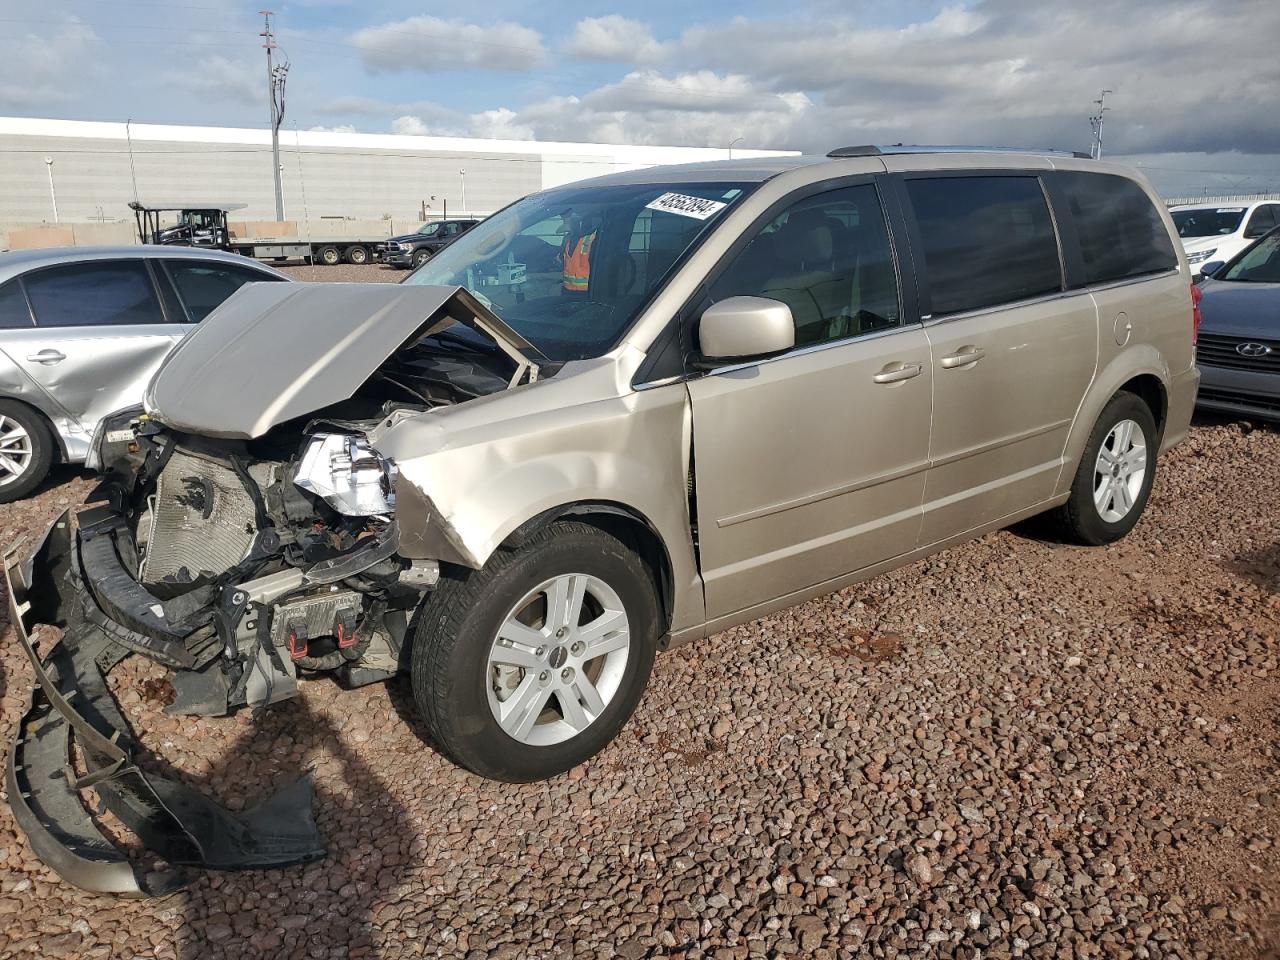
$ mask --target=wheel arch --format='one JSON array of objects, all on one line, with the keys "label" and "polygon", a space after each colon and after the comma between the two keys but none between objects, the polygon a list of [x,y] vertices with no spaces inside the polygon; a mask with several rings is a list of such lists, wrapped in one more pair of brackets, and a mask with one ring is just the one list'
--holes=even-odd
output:
[{"label": "wheel arch", "polygon": [[534,533],[559,520],[569,518],[595,526],[633,548],[652,572],[662,605],[664,639],[669,632],[674,610],[675,592],[675,576],[670,551],[654,523],[639,510],[619,502],[602,500],[572,502],[549,508],[520,524],[500,544],[499,549],[517,549]]},{"label": "wheel arch", "polygon": [[53,442],[53,464],[66,463],[71,462],[63,437],[48,412],[31,402],[28,398],[7,393],[0,393],[0,400],[17,404],[28,410],[38,417],[45,427]]},{"label": "wheel arch", "polygon": [[1120,385],[1116,392],[1130,392],[1141,398],[1151,411],[1156,423],[1157,435],[1158,439],[1163,437],[1168,411],[1168,390],[1160,378],[1150,373],[1144,373],[1133,377]]},{"label": "wheel arch", "polygon": [[1150,345],[1141,345],[1125,352],[1116,357],[1098,373],[1081,403],[1066,443],[1056,494],[1064,497],[1069,489],[1081,456],[1096,423],[1104,408],[1117,393],[1124,391],[1135,393],[1149,405],[1156,420],[1158,434],[1163,435],[1168,416],[1170,375],[1167,364],[1160,352]]}]

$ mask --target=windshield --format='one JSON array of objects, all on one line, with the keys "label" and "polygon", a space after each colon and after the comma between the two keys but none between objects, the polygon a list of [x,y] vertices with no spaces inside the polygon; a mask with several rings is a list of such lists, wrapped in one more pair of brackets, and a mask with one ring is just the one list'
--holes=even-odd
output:
[{"label": "windshield", "polygon": [[1280,283],[1280,229],[1272,231],[1250,247],[1224,272],[1217,278],[1222,280],[1267,283]]},{"label": "windshield", "polygon": [[753,185],[734,183],[670,183],[569,187],[527,197],[467,231],[411,275],[405,283],[464,286],[550,359],[562,361],[600,356],[613,347],[674,266]]},{"label": "windshield", "polygon": [[1171,216],[1181,238],[1198,238],[1232,234],[1238,229],[1246,211],[1245,207],[1222,207],[1220,208],[1201,208],[1171,211]]},{"label": "windshield", "polygon": [[415,232],[419,235],[428,235],[436,233],[440,227],[440,223],[437,222],[425,224]]}]

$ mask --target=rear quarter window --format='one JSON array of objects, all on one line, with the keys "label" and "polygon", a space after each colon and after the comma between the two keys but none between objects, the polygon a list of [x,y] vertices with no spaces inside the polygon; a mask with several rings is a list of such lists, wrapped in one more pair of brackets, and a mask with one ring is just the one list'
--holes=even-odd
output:
[{"label": "rear quarter window", "polygon": [[1106,283],[1171,270],[1177,266],[1177,258],[1165,223],[1146,192],[1135,182],[1120,176],[1074,171],[1060,171],[1054,175],[1063,193],[1078,239],[1084,275],[1072,285]]},{"label": "rear quarter window", "polygon": [[31,315],[24,295],[17,279],[0,286],[0,330],[7,329],[28,329],[32,327]]}]

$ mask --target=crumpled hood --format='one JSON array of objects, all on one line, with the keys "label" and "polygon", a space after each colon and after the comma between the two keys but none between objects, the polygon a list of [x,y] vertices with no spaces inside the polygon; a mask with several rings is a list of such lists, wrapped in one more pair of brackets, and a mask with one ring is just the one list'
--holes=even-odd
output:
[{"label": "crumpled hood", "polygon": [[175,430],[211,437],[245,439],[261,436],[275,426],[351,397],[388,357],[407,342],[459,323],[475,327],[490,337],[535,379],[542,355],[462,287],[368,283],[255,283],[244,285],[213,312],[168,355],[149,384],[143,401],[147,412]]},{"label": "crumpled hood", "polygon": [[1280,283],[1265,283],[1230,281],[1219,281],[1208,279],[1201,284],[1202,293],[1201,310],[1204,319],[1201,328],[1202,333],[1272,340],[1280,339]]}]

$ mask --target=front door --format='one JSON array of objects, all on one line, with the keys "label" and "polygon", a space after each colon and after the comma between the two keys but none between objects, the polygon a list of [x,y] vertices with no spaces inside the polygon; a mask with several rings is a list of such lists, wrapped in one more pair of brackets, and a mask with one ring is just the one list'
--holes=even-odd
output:
[{"label": "front door", "polygon": [[796,324],[796,348],[784,356],[722,368],[690,382],[699,549],[709,619],[724,616],[812,587],[913,549],[919,531],[930,425],[932,372],[927,339],[919,324],[905,324],[883,210],[874,185],[868,182],[802,198],[769,219],[711,283],[706,305],[736,295],[763,296],[789,304]]},{"label": "front door", "polygon": [[1097,311],[1088,293],[1064,294],[1062,268],[1054,226],[1040,181],[1036,174],[912,177],[904,182],[916,223],[917,266],[922,266],[932,314],[925,324],[933,363],[934,408],[921,542],[929,545],[987,524],[1051,497],[1060,471],[1068,431],[1094,372],[1097,355]]}]

